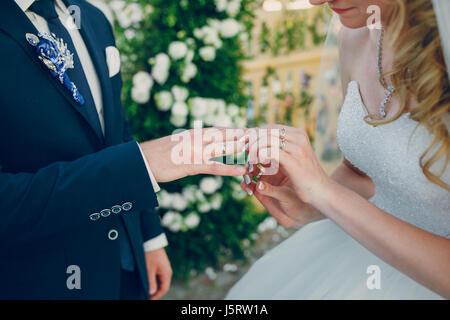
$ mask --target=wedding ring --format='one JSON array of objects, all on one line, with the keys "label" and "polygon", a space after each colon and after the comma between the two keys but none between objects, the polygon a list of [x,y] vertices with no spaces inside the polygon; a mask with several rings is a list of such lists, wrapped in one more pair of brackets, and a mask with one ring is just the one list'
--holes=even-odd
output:
[{"label": "wedding ring", "polygon": [[260,164],[255,165],[258,167],[259,171],[260,172],[256,175],[256,179],[259,179],[265,172],[265,168]]},{"label": "wedding ring", "polygon": [[280,135],[281,139],[284,139],[286,135],[286,130],[284,127],[280,129]]},{"label": "wedding ring", "polygon": [[283,149],[284,148],[286,144],[286,140],[283,138],[281,138],[280,143],[280,149]]}]

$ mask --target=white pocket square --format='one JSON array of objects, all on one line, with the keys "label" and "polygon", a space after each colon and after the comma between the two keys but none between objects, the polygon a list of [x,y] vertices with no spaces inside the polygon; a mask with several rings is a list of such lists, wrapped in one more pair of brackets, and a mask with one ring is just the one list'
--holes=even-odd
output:
[{"label": "white pocket square", "polygon": [[113,46],[109,46],[105,48],[106,54],[106,60],[109,71],[109,77],[112,77],[117,74],[120,70],[120,56],[119,52],[117,48]]}]

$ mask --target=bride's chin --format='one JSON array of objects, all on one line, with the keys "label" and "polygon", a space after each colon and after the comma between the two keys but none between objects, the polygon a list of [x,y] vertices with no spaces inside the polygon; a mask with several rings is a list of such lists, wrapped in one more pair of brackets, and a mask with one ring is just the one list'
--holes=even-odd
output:
[{"label": "bride's chin", "polygon": [[367,25],[365,20],[363,21],[362,21],[359,19],[355,19],[343,17],[342,15],[339,15],[340,23],[341,21],[342,25],[348,28],[355,29],[357,29],[365,27]]}]

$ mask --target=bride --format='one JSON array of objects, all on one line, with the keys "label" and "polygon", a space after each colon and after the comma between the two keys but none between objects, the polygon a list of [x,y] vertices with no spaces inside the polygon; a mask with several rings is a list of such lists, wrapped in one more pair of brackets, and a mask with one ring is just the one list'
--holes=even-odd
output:
[{"label": "bride", "polygon": [[[327,4],[338,14],[343,27],[339,35],[340,66],[345,99],[338,118],[337,139],[345,160],[329,177],[319,164],[304,130],[280,126],[268,126],[279,133],[278,144],[265,139],[249,143],[249,174],[260,178],[257,184],[245,177],[242,187],[257,198],[283,226],[303,226],[294,235],[260,259],[229,292],[227,299],[431,299],[450,298],[450,171],[448,167],[450,144],[449,132],[450,94],[444,51],[449,64],[448,39],[449,0],[309,0],[313,4]],[[255,165],[259,155],[274,148],[280,148],[278,161],[281,170],[275,175],[264,175]],[[381,28],[370,29],[366,27],[368,5],[377,5],[381,10]]]}]

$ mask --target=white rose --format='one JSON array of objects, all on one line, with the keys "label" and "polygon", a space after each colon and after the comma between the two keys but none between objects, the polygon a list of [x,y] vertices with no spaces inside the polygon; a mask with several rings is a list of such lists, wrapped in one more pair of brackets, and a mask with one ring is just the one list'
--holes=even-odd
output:
[{"label": "white rose", "polygon": [[201,190],[197,189],[195,192],[195,196],[197,200],[202,202],[206,201],[206,198]]},{"label": "white rose", "polygon": [[222,12],[226,10],[228,2],[227,0],[215,0],[216,9],[218,12]]},{"label": "white rose", "polygon": [[172,221],[168,227],[170,231],[175,232],[177,232],[181,230],[183,226],[183,218],[179,213],[175,213],[174,219]]},{"label": "white rose", "polygon": [[172,115],[171,116],[169,120],[171,123],[173,125],[177,127],[182,127],[186,124],[187,120],[186,116],[182,116]]},{"label": "white rose", "polygon": [[188,51],[185,58],[185,63],[188,64],[192,63],[193,59],[195,54],[193,50],[188,50]]},{"label": "white rose", "polygon": [[210,204],[212,209],[217,210],[219,210],[221,208],[222,202],[223,199],[221,194],[219,192],[212,197]]},{"label": "white rose", "polygon": [[173,95],[175,99],[175,101],[179,101],[184,102],[188,98],[189,92],[186,88],[178,86],[173,86],[171,90]]},{"label": "white rose", "polygon": [[215,111],[220,114],[225,114],[226,112],[226,104],[224,100],[220,99],[216,99],[215,101],[216,105],[216,109]]},{"label": "white rose", "polygon": [[214,29],[218,32],[220,31],[221,23],[221,21],[217,19],[208,19],[207,21],[208,25]]},{"label": "white rose", "polygon": [[132,80],[133,82],[133,86],[136,87],[142,87],[142,89],[151,90],[151,89],[153,86],[154,82],[151,76],[148,72],[143,71],[139,71],[134,75]]},{"label": "white rose", "polygon": [[175,210],[179,211],[183,211],[186,209],[187,205],[187,203],[183,196],[179,193],[174,193],[172,196],[172,206]]},{"label": "white rose", "polygon": [[173,101],[172,94],[168,91],[162,91],[156,94],[155,95],[155,101],[158,109],[162,111],[166,111],[169,110],[173,103]]},{"label": "white rose", "polygon": [[188,115],[188,109],[186,103],[182,101],[176,101],[173,106],[172,109],[172,115],[176,116],[180,116],[185,117]]},{"label": "white rose", "polygon": [[207,103],[205,99],[198,97],[197,97],[189,100],[189,103],[191,111],[192,116],[196,118],[201,118],[206,114],[207,110]]},{"label": "white rose", "polygon": [[205,46],[207,47],[202,47],[199,51],[200,57],[205,61],[209,62],[214,60],[216,56],[216,50],[214,47],[210,46]]},{"label": "white rose", "polygon": [[188,49],[187,46],[184,42],[178,41],[173,41],[169,46],[169,51],[168,49],[169,54],[174,60],[178,60],[183,58],[186,54]]},{"label": "white rose", "polygon": [[204,34],[203,29],[196,28],[193,32],[195,37],[198,39],[202,39],[204,36]]},{"label": "white rose", "polygon": [[195,193],[197,189],[197,187],[193,185],[187,187],[185,187],[182,192],[182,194],[184,198],[187,202],[193,203],[196,200]]},{"label": "white rose", "polygon": [[141,7],[140,6],[138,3],[129,3],[124,10],[124,12],[130,19],[132,23],[132,24],[136,25],[141,21],[143,16]]},{"label": "white rose", "polygon": [[181,77],[183,82],[187,83],[188,82],[197,75],[197,66],[192,63],[186,65],[183,71],[182,77]]},{"label": "white rose", "polygon": [[229,16],[234,17],[240,12],[241,4],[241,0],[233,0],[229,2],[226,8],[226,11]]},{"label": "white rose", "polygon": [[247,122],[245,118],[240,117],[236,117],[233,122],[234,122],[235,127],[238,128],[245,128],[247,126]]},{"label": "white rose", "polygon": [[177,213],[172,211],[167,211],[169,212],[166,212],[161,220],[161,222],[162,226],[166,227],[170,226],[170,225],[177,217]]},{"label": "white rose", "polygon": [[212,177],[206,177],[202,179],[200,183],[200,189],[206,194],[211,194],[215,192],[219,187],[217,180]]},{"label": "white rose", "polygon": [[209,203],[207,202],[203,202],[205,203],[201,203],[198,207],[198,211],[202,213],[205,213],[210,211],[211,209],[211,207]]},{"label": "white rose", "polygon": [[199,224],[200,223],[200,219],[199,215],[194,212],[193,212],[189,214],[189,215],[185,217],[184,221],[185,225],[191,229],[192,229],[196,228]]},{"label": "white rose", "polygon": [[134,29],[128,29],[124,31],[124,36],[129,40],[133,39],[136,35],[136,33]]},{"label": "white rose", "polygon": [[222,21],[220,32],[224,38],[230,38],[236,36],[241,30],[241,25],[234,19],[229,18]]},{"label": "white rose", "polygon": [[140,104],[144,104],[148,102],[150,98],[150,92],[148,89],[141,86],[137,86],[139,87],[133,87],[131,90],[131,96],[134,101]]},{"label": "white rose", "polygon": [[169,193],[165,190],[161,190],[161,191],[157,193],[157,197],[158,201],[160,207],[165,208],[170,208],[172,203],[172,197],[170,193]]},{"label": "white rose", "polygon": [[215,122],[215,126],[222,127],[223,127],[227,128],[232,126],[232,121],[231,117],[225,114],[219,114],[216,118]]},{"label": "white rose", "polygon": [[155,62],[153,67],[152,70],[152,75],[156,82],[157,82],[161,85],[163,85],[167,80],[169,74],[170,62],[170,58],[164,53],[160,53],[154,58]]},{"label": "white rose", "polygon": [[234,104],[230,104],[229,106],[228,104],[227,110],[227,114],[232,117],[234,117],[238,115],[239,113],[239,108],[238,106]]}]

